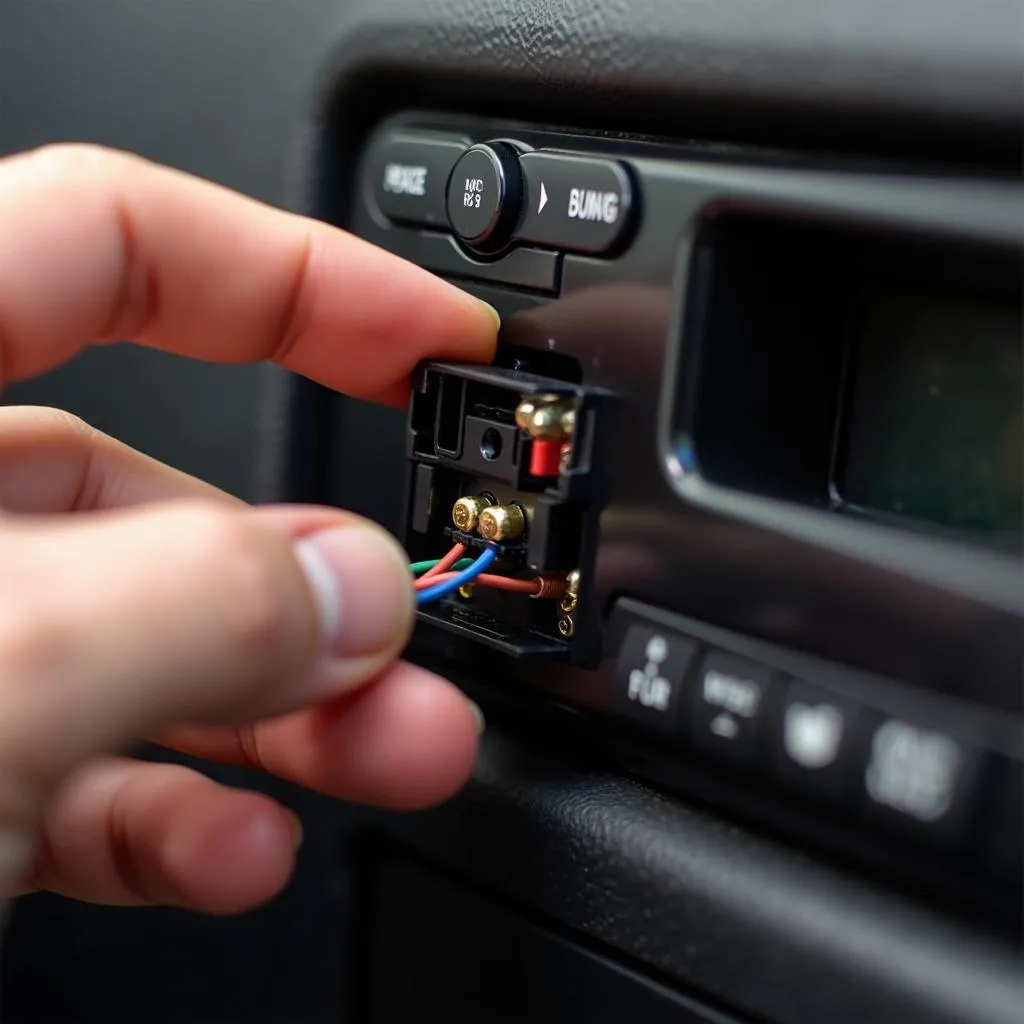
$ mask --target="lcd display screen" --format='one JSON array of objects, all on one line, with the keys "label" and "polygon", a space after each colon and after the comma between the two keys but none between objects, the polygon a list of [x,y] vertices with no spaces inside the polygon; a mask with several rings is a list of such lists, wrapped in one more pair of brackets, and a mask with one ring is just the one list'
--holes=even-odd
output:
[{"label": "lcd display screen", "polygon": [[1024,403],[1022,319],[1019,304],[904,295],[883,297],[869,304],[849,365],[848,398],[834,485],[842,501],[864,511],[910,518],[980,535],[1001,546],[1020,548],[1024,515],[1022,499],[1022,407]]}]

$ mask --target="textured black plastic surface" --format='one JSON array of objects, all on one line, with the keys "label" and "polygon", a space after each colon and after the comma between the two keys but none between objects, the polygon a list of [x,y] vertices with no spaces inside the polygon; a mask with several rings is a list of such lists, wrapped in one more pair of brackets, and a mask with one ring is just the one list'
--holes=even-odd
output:
[{"label": "textured black plastic surface", "polygon": [[648,1024],[727,1024],[734,1020],[679,995],[608,957],[606,950],[587,945],[544,921],[518,914],[507,906],[385,846],[373,849],[373,866],[368,873],[372,896],[368,903],[369,934],[366,961],[366,1024],[409,1024],[413,1021],[435,1021],[449,1024],[520,1024],[524,1022],[556,1022],[560,1024],[598,1024],[632,1020]]},{"label": "textured black plastic surface", "polygon": [[514,900],[605,943],[729,1007],[780,1024],[860,1024],[877,1021],[922,1024],[1017,1024],[1024,993],[1018,957],[978,936],[785,849],[612,774],[580,750],[566,751],[565,760],[524,748],[495,730],[487,736],[474,782],[462,796],[445,808],[394,824],[394,833],[434,858]]},{"label": "textured black plastic surface", "polygon": [[[892,143],[896,124],[903,132],[900,147],[930,142],[952,149],[951,128],[975,142],[999,143],[992,133],[1004,132],[1000,147],[1010,153],[1022,118],[1020,7],[1014,0],[902,0],[898,3],[822,4],[812,0],[786,0],[767,11],[758,0],[679,0],[670,4],[659,0],[484,3],[479,0],[363,0],[350,6],[340,26],[343,36],[326,71],[332,84],[371,68],[387,66],[406,75],[463,85],[461,107],[485,105],[516,114],[541,103],[552,118],[571,113],[569,120],[615,131],[646,123],[685,131],[699,124],[707,136],[756,134],[780,142],[793,133],[822,142],[854,137]],[[408,105],[409,93],[390,99]],[[802,123],[793,121],[798,110],[808,119]]]}]

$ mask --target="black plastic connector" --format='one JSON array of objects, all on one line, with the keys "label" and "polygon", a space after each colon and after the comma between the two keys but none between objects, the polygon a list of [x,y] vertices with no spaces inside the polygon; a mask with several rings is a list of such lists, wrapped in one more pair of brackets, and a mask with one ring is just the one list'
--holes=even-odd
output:
[{"label": "black plastic connector", "polygon": [[[415,378],[408,419],[407,452],[409,463],[404,540],[413,560],[439,557],[456,542],[476,551],[489,544],[476,533],[457,529],[452,522],[452,507],[462,495],[484,495],[495,504],[518,504],[528,516],[524,535],[492,545],[498,549],[497,570],[522,576],[578,573],[583,594],[593,563],[599,515],[607,496],[602,428],[608,417],[601,412],[614,397],[610,392],[510,369],[430,362],[419,369]],[[580,665],[595,664],[600,656],[600,639],[552,599],[535,600],[525,595],[479,588],[468,598],[456,595],[421,608],[420,620],[518,657],[566,658]],[[532,437],[516,423],[516,408],[527,399],[556,399],[570,404],[574,414],[571,447],[557,474],[535,475],[530,460]]]}]

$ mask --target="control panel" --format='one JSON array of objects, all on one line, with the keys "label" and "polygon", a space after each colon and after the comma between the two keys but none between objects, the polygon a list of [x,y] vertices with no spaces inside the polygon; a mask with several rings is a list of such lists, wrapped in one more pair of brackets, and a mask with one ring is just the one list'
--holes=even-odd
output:
[{"label": "control panel", "polygon": [[344,226],[491,301],[503,317],[498,356],[488,368],[432,363],[417,371],[403,429],[390,426],[395,473],[407,482],[396,527],[420,570],[420,628],[410,653],[500,707],[601,742],[626,768],[696,800],[799,838],[993,922],[1020,928],[1024,725],[1020,675],[1024,643],[1021,312],[1024,271],[1024,188],[1009,176],[954,177],[941,170],[676,144],[662,140],[613,138],[448,114],[408,113],[374,127],[360,156]]},{"label": "control panel", "polygon": [[537,246],[583,253],[605,254],[614,252],[628,232],[633,210],[633,190],[626,165],[618,161],[550,151],[532,151],[522,143],[498,140],[471,145],[464,139],[396,133],[384,136],[370,159],[376,204],[381,213],[395,222],[450,230],[470,250],[479,254],[500,252],[514,246]]},{"label": "control panel", "polygon": [[827,820],[854,824],[866,834],[884,836],[912,855],[923,855],[922,870],[928,871],[928,854],[947,857],[981,876],[1011,884],[1018,880],[1022,821],[1013,808],[1023,802],[1021,764],[1012,726],[994,731],[984,715],[941,700],[923,701],[907,688],[743,637],[626,598],[617,603],[610,618],[610,633],[618,657],[609,673],[613,710],[646,731],[658,731],[696,767],[760,781],[758,789],[800,801]]}]

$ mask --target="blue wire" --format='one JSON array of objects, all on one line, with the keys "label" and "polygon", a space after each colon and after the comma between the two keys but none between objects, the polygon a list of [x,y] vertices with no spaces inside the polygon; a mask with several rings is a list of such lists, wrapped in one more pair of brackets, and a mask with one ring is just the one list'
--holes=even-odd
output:
[{"label": "blue wire", "polygon": [[469,566],[450,579],[435,584],[417,592],[417,604],[422,605],[443,597],[453,592],[485,571],[493,562],[498,554],[494,548],[488,548]]}]

